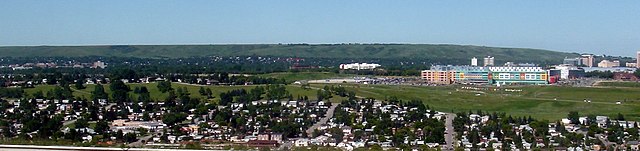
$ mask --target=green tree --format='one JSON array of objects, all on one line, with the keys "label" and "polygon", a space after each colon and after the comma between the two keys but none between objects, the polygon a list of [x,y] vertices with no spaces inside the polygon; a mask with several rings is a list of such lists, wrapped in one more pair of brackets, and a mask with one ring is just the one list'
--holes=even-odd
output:
[{"label": "green tree", "polygon": [[172,90],[171,82],[169,81],[162,81],[158,82],[157,88],[158,88],[160,92],[165,93],[171,90]]},{"label": "green tree", "polygon": [[162,121],[166,124],[170,126],[172,126],[185,120],[186,120],[187,115],[184,113],[168,113],[164,115]]},{"label": "green tree", "polygon": [[106,93],[104,88],[103,85],[99,84],[97,84],[94,89],[95,90],[91,92],[91,97],[92,101],[97,101],[99,99],[108,99],[108,94]]},{"label": "green tree", "polygon": [[199,94],[203,96],[207,96],[206,89],[205,91],[204,87],[200,87],[199,92]]},{"label": "green tree", "polygon": [[104,120],[101,120],[97,121],[95,128],[95,131],[100,134],[104,134],[108,129],[109,131],[109,124]]},{"label": "green tree", "polygon": [[580,124],[579,117],[579,115],[577,111],[571,111],[570,113],[569,111],[568,118],[571,122],[571,124]]},{"label": "green tree", "polygon": [[83,85],[84,81],[85,80],[79,79],[78,79],[75,84],[75,88],[78,89],[84,89],[87,88]]},{"label": "green tree", "polygon": [[129,100],[128,97],[128,92],[132,90],[125,84],[120,80],[115,80],[115,81],[111,83],[110,88],[112,97],[117,103],[121,103],[126,101]]}]

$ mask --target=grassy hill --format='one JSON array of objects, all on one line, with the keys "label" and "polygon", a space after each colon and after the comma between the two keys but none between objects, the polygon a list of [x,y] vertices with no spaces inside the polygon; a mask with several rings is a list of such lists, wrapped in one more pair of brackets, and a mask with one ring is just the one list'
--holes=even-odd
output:
[{"label": "grassy hill", "polygon": [[312,45],[301,44],[297,45],[255,44],[248,45],[125,45],[103,46],[14,46],[0,47],[0,57],[23,57],[42,56],[46,57],[57,56],[79,57],[84,56],[140,57],[147,58],[180,58],[196,56],[246,56],[250,55],[292,57],[323,58],[379,58],[383,59],[402,58],[429,59],[468,59],[472,57],[495,56],[497,61],[508,57],[510,61],[515,61],[526,62],[532,60],[538,60],[534,62],[561,62],[564,57],[573,57],[579,55],[574,53],[568,53],[537,49],[488,47],[482,46],[458,45],[409,44],[380,44],[334,45],[330,44]]}]

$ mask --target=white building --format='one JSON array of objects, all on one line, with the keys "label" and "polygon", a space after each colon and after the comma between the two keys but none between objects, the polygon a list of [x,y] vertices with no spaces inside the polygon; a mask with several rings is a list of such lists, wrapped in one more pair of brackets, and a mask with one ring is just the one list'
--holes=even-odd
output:
[{"label": "white building", "polygon": [[613,67],[618,67],[620,66],[620,62],[618,60],[612,61],[606,60],[602,60],[599,64],[598,62],[598,67],[610,68]]},{"label": "white building", "polygon": [[382,65],[377,64],[359,63],[352,63],[350,64],[340,64],[340,69],[345,70],[371,70],[381,66]]},{"label": "white building", "polygon": [[496,65],[494,63],[494,57],[488,56],[484,58],[484,66],[492,66]]},{"label": "white building", "polygon": [[473,57],[471,60],[471,66],[478,66],[478,62],[477,58]]}]

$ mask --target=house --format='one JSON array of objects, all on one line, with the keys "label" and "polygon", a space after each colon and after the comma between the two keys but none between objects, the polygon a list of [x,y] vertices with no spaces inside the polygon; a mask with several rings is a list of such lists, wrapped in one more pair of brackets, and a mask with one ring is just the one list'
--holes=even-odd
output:
[{"label": "house", "polygon": [[295,141],[294,145],[297,147],[304,147],[309,146],[310,141],[309,139],[301,138],[303,139],[299,139]]},{"label": "house", "polygon": [[93,137],[91,135],[87,135],[82,137],[83,142],[91,142]]},{"label": "house", "polygon": [[639,142],[637,141],[631,141],[627,142],[627,144],[630,148],[632,150],[640,150]]},{"label": "house", "polygon": [[638,77],[636,77],[633,73],[619,72],[615,72],[613,77],[615,80],[628,81],[637,81],[639,80]]},{"label": "house", "polygon": [[344,126],[341,128],[343,133],[346,135],[350,135],[352,130],[352,128],[348,126]]}]

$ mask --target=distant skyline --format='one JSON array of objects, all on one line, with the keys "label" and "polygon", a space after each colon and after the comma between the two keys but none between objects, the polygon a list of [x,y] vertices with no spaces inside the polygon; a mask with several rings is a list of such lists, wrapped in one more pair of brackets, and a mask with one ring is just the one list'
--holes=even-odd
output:
[{"label": "distant skyline", "polygon": [[640,1],[627,0],[611,1],[579,0],[556,1],[552,0],[512,1],[487,0],[483,1],[423,1],[419,0],[391,1],[365,0],[347,1],[332,0],[322,1],[307,1],[285,0],[266,1],[252,0],[240,1],[226,0],[200,0],[186,1],[152,0],[128,1],[121,0],[105,1],[75,1],[71,0],[53,1],[5,0],[0,4],[0,46],[78,45],[145,44],[161,45],[170,44],[264,44],[291,43],[397,43],[420,44],[449,44],[546,49],[555,51],[587,53],[634,57],[640,49]]}]

